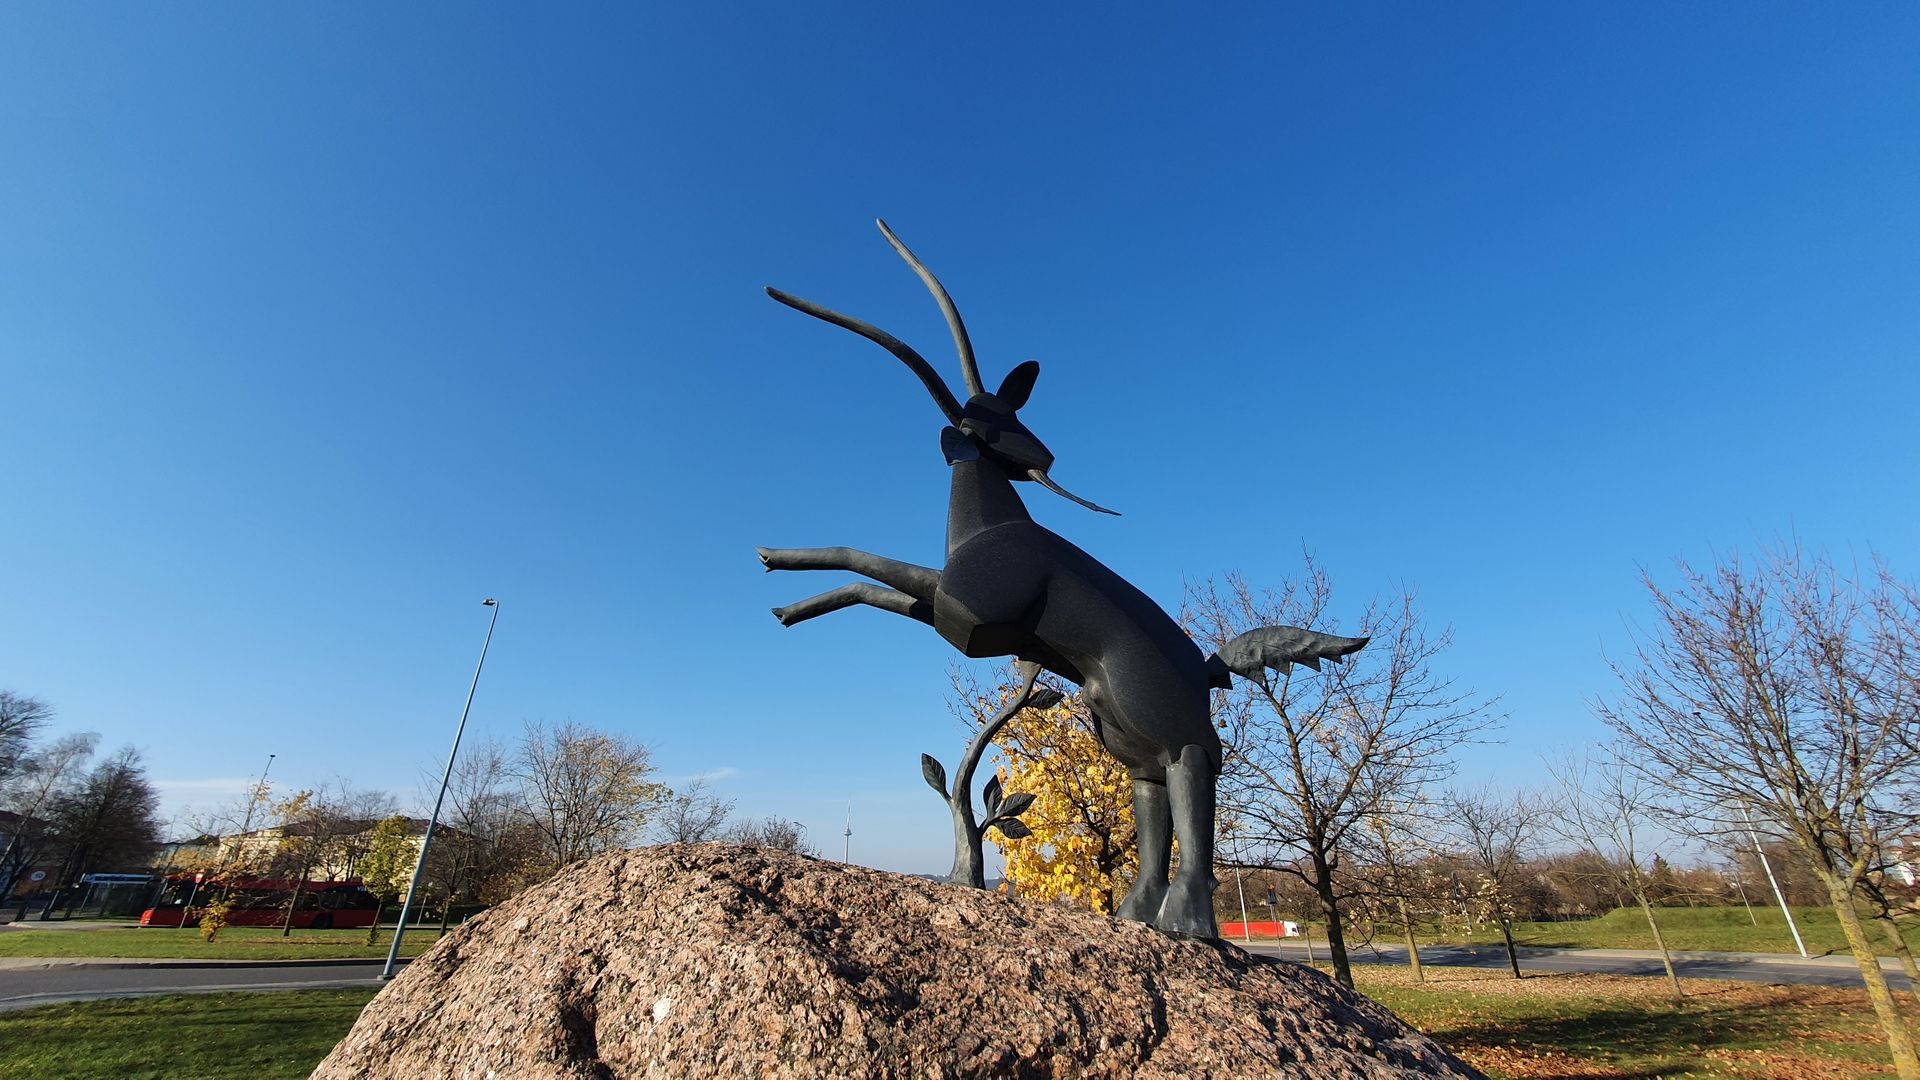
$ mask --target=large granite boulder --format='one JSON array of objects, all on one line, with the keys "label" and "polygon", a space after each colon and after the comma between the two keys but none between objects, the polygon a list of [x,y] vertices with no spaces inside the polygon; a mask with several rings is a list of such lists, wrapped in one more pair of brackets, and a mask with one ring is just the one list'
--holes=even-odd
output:
[{"label": "large granite boulder", "polygon": [[1147,927],[1057,906],[775,851],[709,843],[619,852],[585,863],[463,925],[410,965],[378,996],[314,1075],[321,1078],[888,1077],[1378,1077],[1479,1075],[1381,1007],[1308,968],[1251,955],[1230,944],[1173,939]]}]

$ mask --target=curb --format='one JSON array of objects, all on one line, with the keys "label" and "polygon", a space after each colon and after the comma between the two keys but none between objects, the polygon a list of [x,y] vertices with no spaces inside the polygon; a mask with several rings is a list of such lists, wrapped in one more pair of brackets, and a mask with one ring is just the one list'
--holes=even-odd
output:
[{"label": "curb", "polygon": [[[1713,962],[1739,964],[1779,964],[1816,968],[1830,968],[1857,971],[1859,966],[1851,955],[1827,953],[1804,958],[1795,954],[1779,953],[1750,953],[1677,950],[1669,953],[1674,961]],[[1661,954],[1656,950],[1567,948],[1534,946],[1517,946],[1516,951],[1520,959],[1563,956],[1584,956],[1659,962]],[[1504,948],[1499,945],[1428,945],[1420,946],[1423,960],[1430,951],[1437,953],[1457,952],[1505,960]],[[1902,974],[1900,962],[1896,957],[1877,957],[1881,970],[1894,974]],[[1303,949],[1303,945],[1289,941],[1284,945],[1255,941],[1255,945],[1278,950],[1282,948]],[[1396,944],[1392,953],[1375,951],[1375,955],[1396,957],[1396,963],[1405,961],[1404,947]]]},{"label": "curb", "polygon": [[[178,958],[169,959],[64,957],[0,957],[0,971],[76,967],[123,969],[159,968],[164,969],[259,969],[334,966],[379,966],[385,963],[384,958],[304,958],[273,960],[234,960]],[[397,962],[400,967],[406,965],[412,958],[403,956]]]},{"label": "curb", "polygon": [[366,980],[330,980],[316,982],[265,984],[241,984],[221,986],[104,991],[60,992],[0,999],[0,1012],[35,1008],[44,1006],[82,1002],[163,996],[248,992],[281,992],[306,990],[355,989],[366,986]]}]

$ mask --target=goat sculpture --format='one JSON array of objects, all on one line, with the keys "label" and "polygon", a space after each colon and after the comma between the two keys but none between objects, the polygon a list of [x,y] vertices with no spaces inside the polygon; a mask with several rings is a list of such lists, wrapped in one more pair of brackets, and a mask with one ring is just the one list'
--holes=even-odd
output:
[{"label": "goat sculpture", "polygon": [[[1114,513],[1059,488],[1048,476],[1055,457],[1016,415],[1028,401],[1040,368],[1034,360],[1021,363],[990,394],[982,384],[967,331],[947,291],[882,221],[882,234],[928,287],[953,335],[969,399],[962,405],[927,361],[903,342],[867,323],[768,287],[767,294],[785,305],[863,336],[889,350],[923,382],[946,420],[939,442],[951,472],[945,565],[937,570],[848,548],[758,549],[766,570],[845,570],[870,577],[773,611],[787,627],[853,604],[871,606],[925,622],[969,658],[1014,657],[1080,685],[1101,744],[1130,770],[1140,874],[1116,913],[1170,933],[1217,938],[1212,900],[1216,781],[1222,765],[1222,746],[1212,721],[1209,690],[1228,687],[1230,672],[1265,683],[1266,671],[1341,659],[1368,642],[1289,627],[1262,627],[1240,635],[1208,657],[1158,604],[1081,549],[1032,520],[1013,484],[1027,480],[1095,511]],[[1172,840],[1179,839],[1182,865],[1169,881]]]}]

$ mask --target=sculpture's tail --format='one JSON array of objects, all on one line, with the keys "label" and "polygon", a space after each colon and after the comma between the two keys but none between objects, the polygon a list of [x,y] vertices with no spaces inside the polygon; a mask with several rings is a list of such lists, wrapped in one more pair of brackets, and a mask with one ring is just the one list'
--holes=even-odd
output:
[{"label": "sculpture's tail", "polygon": [[1250,630],[1235,637],[1208,660],[1213,686],[1224,689],[1230,685],[1229,674],[1236,674],[1262,685],[1267,685],[1267,668],[1286,674],[1297,663],[1318,671],[1322,660],[1338,662],[1365,646],[1371,640],[1366,637],[1346,637],[1286,626],[1266,626]]}]

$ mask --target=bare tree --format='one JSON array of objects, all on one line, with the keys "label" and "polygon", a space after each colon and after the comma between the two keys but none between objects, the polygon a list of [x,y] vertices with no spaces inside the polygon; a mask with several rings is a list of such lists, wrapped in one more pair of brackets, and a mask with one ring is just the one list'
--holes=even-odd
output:
[{"label": "bare tree", "polygon": [[668,797],[668,788],[649,779],[655,771],[648,746],[626,737],[599,731],[568,721],[555,725],[528,723],[517,762],[532,826],[541,841],[549,871],[629,844],[641,835],[653,814]]},{"label": "bare tree", "polygon": [[450,897],[468,897],[488,904],[499,903],[542,876],[537,869],[544,861],[514,762],[500,742],[488,740],[471,745],[455,763],[442,819],[443,831],[434,837],[426,872]]},{"label": "bare tree", "polygon": [[20,766],[35,735],[52,719],[54,712],[50,705],[39,699],[8,690],[0,690],[0,783],[4,783]]},{"label": "bare tree", "polygon": [[[1351,988],[1342,906],[1353,894],[1346,879],[1348,850],[1365,844],[1366,824],[1393,800],[1408,798],[1453,772],[1449,753],[1493,723],[1487,706],[1435,671],[1434,663],[1450,642],[1450,631],[1428,634],[1411,591],[1368,606],[1356,631],[1373,642],[1344,663],[1308,676],[1298,667],[1264,684],[1248,680],[1219,693],[1217,713],[1227,750],[1219,787],[1220,805],[1243,825],[1241,859],[1251,865],[1297,874],[1312,888],[1320,902],[1336,979]],[[1246,629],[1273,624],[1308,626],[1338,632],[1330,580],[1309,558],[1304,576],[1269,592],[1256,592],[1237,574],[1189,588],[1184,617],[1191,632],[1217,649]]]},{"label": "bare tree", "polygon": [[1417,797],[1401,800],[1383,799],[1377,812],[1367,818],[1366,830],[1369,843],[1363,900],[1368,908],[1389,920],[1400,932],[1408,954],[1409,967],[1417,981],[1425,982],[1415,924],[1447,901],[1447,883],[1433,872],[1431,863],[1436,852],[1429,838],[1437,834],[1435,807]]},{"label": "bare tree", "polygon": [[159,845],[158,795],[147,776],[138,750],[127,746],[93,767],[72,789],[54,798],[48,809],[49,827],[64,853],[63,862],[55,881],[58,888],[68,888],[76,878],[102,867],[130,865],[145,862]]},{"label": "bare tree", "polygon": [[1513,977],[1522,978],[1512,931],[1517,914],[1516,900],[1527,855],[1540,830],[1547,808],[1539,798],[1525,792],[1502,796],[1485,791],[1449,793],[1446,802],[1450,824],[1463,850],[1466,864],[1479,879],[1473,895],[1500,927]]},{"label": "bare tree", "polygon": [[723,800],[709,790],[706,778],[696,777],[672,795],[662,808],[653,830],[660,843],[702,843],[720,838],[735,804],[733,800]]},{"label": "bare tree", "polygon": [[741,823],[726,832],[726,840],[740,845],[764,847],[816,857],[821,853],[806,838],[806,829],[800,823],[776,817],[765,818]]},{"label": "bare tree", "polygon": [[1920,1055],[1890,992],[1853,902],[1876,859],[1870,837],[1911,835],[1920,824],[1920,708],[1920,682],[1912,668],[1920,622],[1914,591],[1879,563],[1865,572],[1840,570],[1829,559],[1783,543],[1750,565],[1730,556],[1705,573],[1680,563],[1678,584],[1668,589],[1642,574],[1656,613],[1656,626],[1637,643],[1633,661],[1616,664],[1621,694],[1601,707],[1602,717],[1619,733],[1636,769],[1682,811],[1725,832],[1740,829],[1739,814],[1748,807],[1769,833],[1790,840],[1813,867],[1855,957],[1902,1080],[1920,1080]]},{"label": "bare tree", "polygon": [[0,851],[0,899],[10,895],[22,876],[41,860],[53,835],[44,816],[56,800],[62,800],[99,743],[98,734],[80,733],[61,737],[42,750],[26,756],[17,770],[0,787],[0,807],[16,816],[4,851]]},{"label": "bare tree", "polygon": [[1657,857],[1652,839],[1660,833],[1654,824],[1658,803],[1657,791],[1614,756],[1603,759],[1569,756],[1547,767],[1561,790],[1548,821],[1549,828],[1564,840],[1601,857],[1586,864],[1590,870],[1604,874],[1607,885],[1632,897],[1646,918],[1674,996],[1684,996],[1656,915],[1647,875],[1640,869],[1643,857]]}]

